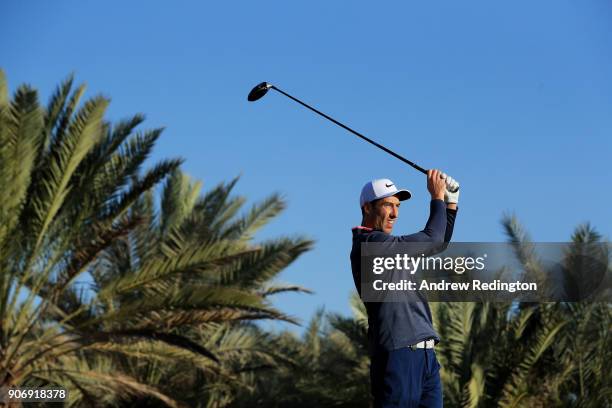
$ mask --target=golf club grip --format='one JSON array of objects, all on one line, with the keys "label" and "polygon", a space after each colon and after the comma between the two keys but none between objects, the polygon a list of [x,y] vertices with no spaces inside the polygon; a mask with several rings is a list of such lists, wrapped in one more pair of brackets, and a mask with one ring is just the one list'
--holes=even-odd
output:
[{"label": "golf club grip", "polygon": [[359,133],[338,121],[322,112],[314,108],[285,92],[273,85],[271,85],[271,88],[295,101],[296,102],[316,113],[322,116],[348,131],[368,142],[416,169],[426,175],[428,171],[415,163],[403,157],[382,145],[378,143]]}]

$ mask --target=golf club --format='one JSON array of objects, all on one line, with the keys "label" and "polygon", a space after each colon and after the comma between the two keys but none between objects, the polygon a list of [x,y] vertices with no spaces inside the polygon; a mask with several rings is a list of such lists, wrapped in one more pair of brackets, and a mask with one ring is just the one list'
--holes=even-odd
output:
[{"label": "golf club", "polygon": [[258,100],[264,96],[271,88],[284,95],[321,116],[327,119],[357,136],[382,150],[414,168],[422,173],[427,174],[427,170],[422,167],[398,154],[384,146],[361,134],[324,113],[316,109],[287,93],[272,84],[266,82],[262,82],[254,87],[247,96],[248,101],[253,102]]}]

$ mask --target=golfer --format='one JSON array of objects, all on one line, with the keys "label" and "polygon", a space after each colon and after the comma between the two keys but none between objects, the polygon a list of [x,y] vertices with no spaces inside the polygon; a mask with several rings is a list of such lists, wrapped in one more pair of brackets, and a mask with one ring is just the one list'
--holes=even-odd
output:
[{"label": "golfer", "polygon": [[[366,302],[369,326],[368,333],[371,362],[370,371],[371,389],[375,408],[404,407],[442,407],[442,389],[439,372],[440,367],[433,347],[441,340],[433,328],[431,312],[427,302],[418,302]],[[362,221],[360,226],[353,228],[353,238],[351,256],[352,273],[357,290],[361,293],[361,244],[365,242],[386,242],[393,248],[393,243],[414,242],[430,242],[435,243],[450,242],[456,215],[459,191],[457,182],[438,170],[429,170],[427,174],[427,188],[431,196],[429,217],[423,230],[410,235],[390,235],[399,215],[400,202],[411,198],[410,191],[397,188],[390,179],[379,179],[366,183],[361,192],[360,201]],[[452,193],[447,190],[447,186],[456,191]]]}]

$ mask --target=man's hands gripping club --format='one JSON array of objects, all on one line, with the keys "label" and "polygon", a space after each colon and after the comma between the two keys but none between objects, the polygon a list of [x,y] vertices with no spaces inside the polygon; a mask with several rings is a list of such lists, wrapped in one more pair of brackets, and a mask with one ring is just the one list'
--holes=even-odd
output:
[{"label": "man's hands gripping club", "polygon": [[436,169],[432,169],[427,171],[427,188],[431,195],[432,199],[438,199],[443,200],[448,204],[452,204],[454,208],[458,202],[459,192],[459,184],[455,179]]}]

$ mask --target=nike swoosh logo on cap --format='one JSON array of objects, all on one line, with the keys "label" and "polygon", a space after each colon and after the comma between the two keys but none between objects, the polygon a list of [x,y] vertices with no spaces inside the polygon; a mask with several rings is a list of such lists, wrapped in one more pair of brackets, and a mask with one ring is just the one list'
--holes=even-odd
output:
[{"label": "nike swoosh logo on cap", "polygon": [[385,184],[386,187],[388,188],[394,185],[393,183],[389,184]]}]

